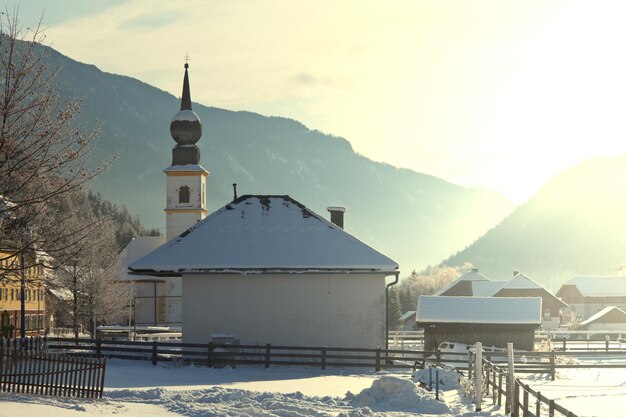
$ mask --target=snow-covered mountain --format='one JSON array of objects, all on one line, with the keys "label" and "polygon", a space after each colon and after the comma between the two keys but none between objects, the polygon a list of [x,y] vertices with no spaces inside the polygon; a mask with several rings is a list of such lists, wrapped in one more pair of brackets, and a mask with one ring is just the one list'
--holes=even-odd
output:
[{"label": "snow-covered mountain", "polygon": [[[511,203],[497,193],[479,189],[465,188],[428,175],[373,161],[354,152],[348,140],[307,128],[297,121],[278,117],[267,117],[246,111],[231,111],[194,104],[194,109],[203,122],[203,136],[199,143],[203,166],[211,172],[207,185],[207,206],[211,212],[232,200],[232,184],[237,182],[239,194],[289,194],[320,214],[326,215],[325,208],[330,205],[347,205],[346,230],[396,260],[405,272],[437,262],[470,243],[503,218],[511,210]],[[93,188],[114,202],[122,203],[139,216],[147,228],[164,227],[165,177],[161,171],[170,164],[173,141],[169,134],[169,122],[180,106],[178,99],[170,94],[132,78],[102,72],[94,66],[76,62],[46,47],[52,65],[62,64],[59,80],[68,86],[65,94],[84,99],[81,123],[88,128],[98,127],[101,135],[93,158],[105,159],[118,155],[111,169],[95,181]],[[204,82],[191,74],[192,98],[194,83]]]}]

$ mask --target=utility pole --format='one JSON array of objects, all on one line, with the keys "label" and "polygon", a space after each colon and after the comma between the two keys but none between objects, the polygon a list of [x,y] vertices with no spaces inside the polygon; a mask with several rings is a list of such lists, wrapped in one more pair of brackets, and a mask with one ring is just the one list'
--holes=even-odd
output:
[{"label": "utility pole", "polygon": [[74,338],[77,339],[79,334],[78,327],[78,298],[77,275],[77,264],[74,260],[73,269],[73,307],[73,324]]},{"label": "utility pole", "polygon": [[25,339],[26,335],[26,331],[25,308],[25,264],[24,266],[25,261],[23,253],[20,257],[21,267],[21,280],[20,303],[20,315],[21,313],[20,322],[20,337]]}]

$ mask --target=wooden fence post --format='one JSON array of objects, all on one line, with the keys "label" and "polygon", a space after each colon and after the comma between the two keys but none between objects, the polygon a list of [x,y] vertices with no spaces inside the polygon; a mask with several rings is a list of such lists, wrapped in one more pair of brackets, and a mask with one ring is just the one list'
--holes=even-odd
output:
[{"label": "wooden fence post", "polygon": [[101,339],[96,339],[96,356],[99,360],[101,357],[101,346],[102,342]]},{"label": "wooden fence post", "polygon": [[549,417],[554,417],[555,406],[555,402],[552,398],[550,401],[549,399]]},{"label": "wooden fence post", "polygon": [[473,368],[472,370],[473,364],[473,354],[470,349],[469,351],[468,349],[468,379],[471,380],[472,378],[472,374]]},{"label": "wooden fence post", "polygon": [[503,374],[501,371],[498,376],[498,392],[497,405],[500,406],[501,406],[502,393],[502,388]]},{"label": "wooden fence post", "polygon": [[209,342],[208,344],[207,351],[207,367],[211,368],[212,366],[213,368],[213,353],[214,347],[213,342]]},{"label": "wooden fence post", "polygon": [[436,350],[436,364],[439,366],[441,366],[441,352],[440,350]]},{"label": "wooden fence post", "polygon": [[512,402],[514,399],[514,392],[516,385],[514,371],[514,364],[513,343],[509,342],[507,344],[507,353],[508,369],[506,385],[507,393],[505,399],[505,413],[508,414],[512,412]]},{"label": "wooden fence post", "polygon": [[541,405],[541,392],[538,391],[537,394],[536,408],[535,413],[535,417],[540,417]]},{"label": "wooden fence post", "polygon": [[512,417],[519,417],[519,385],[517,379],[515,379],[514,382],[513,394],[511,408],[511,413]]},{"label": "wooden fence post", "polygon": [[381,348],[379,347],[376,348],[375,357],[375,371],[378,372],[381,370],[380,359],[381,361]]},{"label": "wooden fence post", "polygon": [[483,375],[482,364],[482,342],[476,342],[475,349],[475,382],[474,386],[475,394],[475,412],[481,412],[482,395],[482,379]]},{"label": "wooden fence post", "polygon": [[321,350],[321,369],[324,370],[326,369],[326,359],[327,349],[324,345]]},{"label": "wooden fence post", "polygon": [[528,417],[529,395],[528,391],[524,386],[523,388],[523,417]]},{"label": "wooden fence post", "polygon": [[271,357],[270,358],[271,350],[271,346],[268,342],[268,344],[266,344],[265,361],[265,367],[266,369],[270,367],[270,363]]},{"label": "wooden fence post", "polygon": [[550,362],[551,380],[554,381],[555,381],[555,374],[556,370],[555,359],[555,352],[553,349],[550,353]]},{"label": "wooden fence post", "polygon": [[152,351],[151,360],[153,365],[157,365],[157,341],[153,341],[152,347]]}]

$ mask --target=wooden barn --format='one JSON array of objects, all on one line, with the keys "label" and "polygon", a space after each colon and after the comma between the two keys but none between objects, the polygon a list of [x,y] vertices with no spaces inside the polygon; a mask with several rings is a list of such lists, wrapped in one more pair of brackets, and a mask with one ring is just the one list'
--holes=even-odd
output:
[{"label": "wooden barn", "polygon": [[597,276],[595,277],[575,277],[563,284],[556,295],[568,304],[570,312],[575,314],[579,319],[586,320],[602,310],[606,307],[613,306],[626,309],[626,277],[605,277]]},{"label": "wooden barn", "polygon": [[623,310],[615,306],[610,306],[603,309],[588,319],[583,321],[579,324],[579,328],[583,330],[589,330],[626,331],[626,312]]},{"label": "wooden barn", "polygon": [[471,344],[481,341],[484,346],[491,346],[505,348],[508,342],[513,342],[515,349],[533,350],[535,330],[541,326],[541,305],[542,301],[540,297],[456,297],[434,296],[419,296],[416,323],[424,328],[424,338],[425,350],[434,350],[443,341]]}]

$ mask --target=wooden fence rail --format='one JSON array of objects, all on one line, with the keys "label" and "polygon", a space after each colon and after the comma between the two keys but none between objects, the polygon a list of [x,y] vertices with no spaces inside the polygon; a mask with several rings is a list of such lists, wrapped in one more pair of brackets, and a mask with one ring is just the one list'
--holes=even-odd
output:
[{"label": "wooden fence rail", "polygon": [[485,359],[483,361],[483,379],[485,387],[485,393],[487,398],[491,394],[492,400],[494,405],[501,406],[503,396],[507,398],[505,412],[513,417],[520,417],[520,412],[522,417],[540,417],[544,415],[547,417],[555,417],[557,412],[566,417],[578,417],[577,415],[554,401],[542,395],[541,392],[533,390],[528,384],[525,384],[516,377],[512,399],[507,399],[508,390],[506,386],[508,371],[507,369],[494,364]]},{"label": "wooden fence rail", "polygon": [[34,352],[15,350],[4,351],[0,345],[0,391],[4,392],[33,394],[66,397],[95,398],[102,398],[106,364],[106,359],[83,358],[50,353]]},{"label": "wooden fence rail", "polygon": [[[256,365],[264,367],[277,366],[306,366],[324,368],[331,367],[371,367],[378,371],[384,369],[413,369],[417,366],[422,366],[426,360],[439,365],[443,360],[441,352],[435,351],[418,351],[389,349],[341,348],[321,346],[317,347],[302,347],[271,345],[216,345],[212,343],[200,344],[155,341],[151,342],[127,341],[115,341],[92,339],[47,338],[47,346],[51,351],[71,353],[75,355],[142,360],[150,360],[155,366],[158,362],[169,361],[177,361],[200,364],[212,367],[247,365]],[[445,362],[453,364],[459,368],[464,368],[468,361],[466,353],[445,354]]]}]

